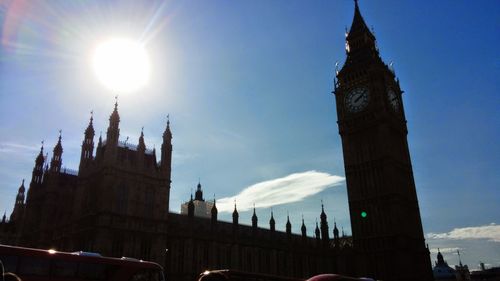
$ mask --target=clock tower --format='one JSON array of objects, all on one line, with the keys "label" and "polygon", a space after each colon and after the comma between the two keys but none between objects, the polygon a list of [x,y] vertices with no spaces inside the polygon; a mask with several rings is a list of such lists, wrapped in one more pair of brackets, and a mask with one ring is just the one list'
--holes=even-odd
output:
[{"label": "clock tower", "polygon": [[407,129],[400,85],[394,73],[382,60],[379,54],[375,37],[369,29],[360,13],[357,1],[355,1],[355,11],[352,25],[346,37],[346,48],[347,58],[341,70],[336,72],[335,92],[339,131],[342,141],[343,152],[354,247],[357,254],[357,271],[359,275],[385,280],[433,280],[429,252],[425,244],[412,168],[407,139]]}]

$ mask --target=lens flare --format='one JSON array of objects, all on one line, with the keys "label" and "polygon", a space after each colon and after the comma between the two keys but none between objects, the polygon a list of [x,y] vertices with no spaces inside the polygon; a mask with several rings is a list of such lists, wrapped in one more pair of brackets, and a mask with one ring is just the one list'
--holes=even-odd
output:
[{"label": "lens flare", "polygon": [[150,68],[148,55],[145,49],[140,43],[125,39],[111,39],[100,44],[95,50],[93,58],[93,68],[98,78],[103,84],[114,92],[127,93],[132,92],[142,87],[148,83]]}]

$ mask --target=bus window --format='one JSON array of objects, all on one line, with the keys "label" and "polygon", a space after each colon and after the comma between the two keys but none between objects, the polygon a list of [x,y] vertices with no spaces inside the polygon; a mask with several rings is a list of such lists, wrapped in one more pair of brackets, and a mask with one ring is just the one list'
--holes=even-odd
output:
[{"label": "bus window", "polygon": [[75,262],[68,261],[62,260],[54,260],[52,264],[52,276],[61,277],[75,277],[77,272],[78,266],[79,265]]},{"label": "bus window", "polygon": [[29,257],[22,257],[20,261],[19,269],[18,270],[19,274],[25,275],[48,276],[50,267],[49,268],[50,262],[48,259]]},{"label": "bus window", "polygon": [[0,260],[2,263],[4,267],[5,272],[16,272],[17,263],[18,261],[18,257],[16,256],[0,256]]}]

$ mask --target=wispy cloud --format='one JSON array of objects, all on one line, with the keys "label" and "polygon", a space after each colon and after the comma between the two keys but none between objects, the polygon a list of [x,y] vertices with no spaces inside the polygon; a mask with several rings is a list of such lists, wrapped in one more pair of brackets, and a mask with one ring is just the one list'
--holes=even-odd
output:
[{"label": "wispy cloud", "polygon": [[458,247],[452,247],[448,248],[431,248],[430,251],[431,253],[436,254],[438,253],[438,249],[442,254],[452,253],[456,253],[458,250],[462,250],[462,248]]},{"label": "wispy cloud", "polygon": [[345,178],[340,176],[332,175],[327,173],[314,171],[308,171],[300,173],[295,173],[284,177],[257,183],[244,189],[237,195],[220,199],[216,202],[219,212],[231,212],[234,207],[234,202],[236,199],[238,211],[246,211],[252,209],[255,202],[257,208],[264,208],[289,203],[300,201],[307,197],[318,193],[329,187],[336,186],[344,182]]},{"label": "wispy cloud", "polygon": [[28,152],[30,153],[39,149],[39,147],[21,144],[13,143],[0,143],[0,152],[3,153],[24,153]]},{"label": "wispy cloud", "polygon": [[449,232],[441,233],[428,233],[427,236],[430,239],[453,239],[457,240],[472,239],[485,239],[496,242],[500,242],[500,226],[494,223],[490,223],[492,224],[472,227],[456,228]]}]

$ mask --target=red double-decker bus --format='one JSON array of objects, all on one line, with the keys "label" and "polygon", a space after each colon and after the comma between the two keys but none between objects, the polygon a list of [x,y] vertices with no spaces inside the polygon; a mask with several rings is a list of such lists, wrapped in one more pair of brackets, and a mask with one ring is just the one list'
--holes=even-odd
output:
[{"label": "red double-decker bus", "polygon": [[104,257],[96,253],[77,252],[73,253],[61,252],[53,250],[46,250],[0,245],[0,259],[4,272],[11,272],[16,274],[24,281],[44,281],[48,280],[57,281],[87,281],[91,280],[95,281],[108,280],[112,281],[116,280],[145,281],[165,281],[161,266],[155,263],[129,258],[116,258]]}]

